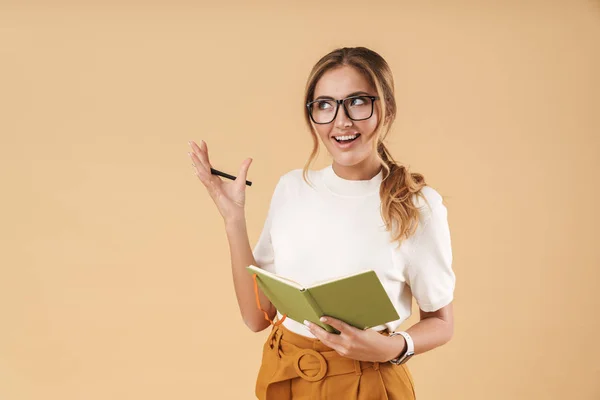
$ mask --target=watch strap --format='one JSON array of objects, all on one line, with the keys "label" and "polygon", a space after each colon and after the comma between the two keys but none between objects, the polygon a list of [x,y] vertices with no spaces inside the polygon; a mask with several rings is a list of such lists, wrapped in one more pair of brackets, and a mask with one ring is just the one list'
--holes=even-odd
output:
[{"label": "watch strap", "polygon": [[393,364],[401,364],[406,362],[410,358],[414,355],[414,343],[411,336],[407,332],[403,331],[399,331],[397,332],[393,332],[388,336],[390,337],[398,335],[402,335],[406,342],[406,346],[405,350],[402,354],[395,358],[389,361]]}]

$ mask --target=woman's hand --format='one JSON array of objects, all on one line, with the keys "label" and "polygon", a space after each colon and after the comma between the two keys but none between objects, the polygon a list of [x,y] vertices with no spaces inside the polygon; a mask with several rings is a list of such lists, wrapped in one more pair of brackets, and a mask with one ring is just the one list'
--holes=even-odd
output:
[{"label": "woman's hand", "polygon": [[218,176],[211,173],[211,167],[206,143],[202,141],[199,147],[194,141],[189,142],[193,152],[188,154],[191,158],[195,172],[199,179],[203,183],[225,221],[241,218],[245,218],[245,193],[247,172],[252,161],[251,158],[246,159],[240,167],[238,175],[234,181],[224,181]]},{"label": "woman's hand", "polygon": [[338,334],[330,333],[319,326],[308,321],[305,322],[311,332],[323,343],[333,349],[342,356],[357,360],[376,362],[386,362],[395,358],[404,351],[406,344],[403,337],[399,335],[391,338],[371,329],[361,330],[350,325],[340,320],[330,317],[321,317],[321,321],[332,326],[342,333]]}]

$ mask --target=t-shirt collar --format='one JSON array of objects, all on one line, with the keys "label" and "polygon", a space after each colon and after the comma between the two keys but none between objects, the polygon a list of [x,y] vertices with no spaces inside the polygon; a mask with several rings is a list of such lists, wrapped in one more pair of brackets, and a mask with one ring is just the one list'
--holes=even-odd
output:
[{"label": "t-shirt collar", "polygon": [[369,180],[350,180],[342,178],[335,173],[331,164],[323,169],[323,182],[327,189],[338,195],[354,197],[360,197],[379,193],[380,185],[382,181],[383,171],[383,167],[379,173]]}]

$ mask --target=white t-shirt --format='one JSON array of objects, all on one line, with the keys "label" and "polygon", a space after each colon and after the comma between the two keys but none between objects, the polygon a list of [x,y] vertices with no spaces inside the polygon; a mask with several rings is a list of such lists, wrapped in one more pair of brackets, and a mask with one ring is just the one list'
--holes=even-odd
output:
[{"label": "white t-shirt", "polygon": [[[398,246],[398,241],[392,241],[391,233],[386,230],[380,211],[381,203],[379,193],[383,170],[370,180],[347,180],[339,177],[330,165],[320,170],[309,170],[308,177],[314,188],[303,181],[301,169],[292,170],[281,177],[274,191],[265,223],[253,253],[259,267],[308,286],[316,282],[371,269],[375,271],[398,313],[400,319],[370,329],[381,330],[387,328],[392,332],[411,315],[412,295],[422,311],[435,311],[449,304],[453,299],[455,277],[452,267],[452,249],[446,209],[439,193],[427,185],[422,190],[431,208],[419,197],[415,197],[416,205],[421,208],[417,232]],[[315,338],[301,322],[287,318],[282,324],[294,332],[309,337]],[[278,312],[279,320],[283,316]]]}]

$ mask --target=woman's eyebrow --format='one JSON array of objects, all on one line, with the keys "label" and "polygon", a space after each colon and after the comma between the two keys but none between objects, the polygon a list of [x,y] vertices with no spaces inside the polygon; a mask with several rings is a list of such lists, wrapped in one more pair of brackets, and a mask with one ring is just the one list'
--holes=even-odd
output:
[{"label": "woman's eyebrow", "polygon": [[[364,91],[356,91],[358,92],[354,92],[347,95],[346,97],[349,97],[357,95],[369,95],[369,93]],[[330,96],[320,96],[315,99],[315,100],[324,99],[331,99],[333,100],[334,98]]]}]

